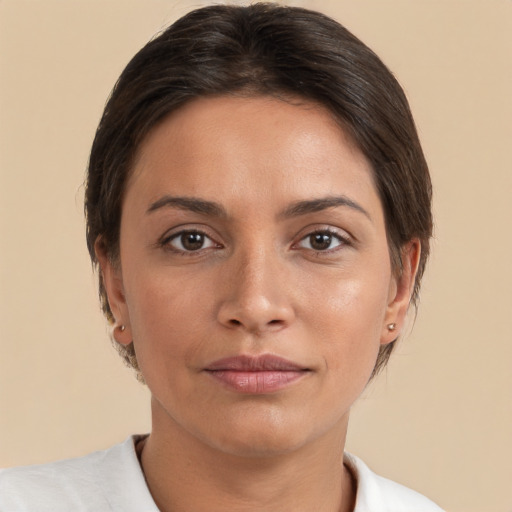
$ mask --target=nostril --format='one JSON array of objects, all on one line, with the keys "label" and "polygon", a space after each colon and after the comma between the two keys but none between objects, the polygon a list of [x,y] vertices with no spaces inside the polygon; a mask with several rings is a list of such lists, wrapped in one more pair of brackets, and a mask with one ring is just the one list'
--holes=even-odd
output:
[{"label": "nostril", "polygon": [[[234,326],[238,326],[243,325],[242,322],[236,319],[230,319],[229,322],[230,325]],[[281,325],[282,321],[282,320],[277,319],[273,319],[268,322],[268,325]]]}]

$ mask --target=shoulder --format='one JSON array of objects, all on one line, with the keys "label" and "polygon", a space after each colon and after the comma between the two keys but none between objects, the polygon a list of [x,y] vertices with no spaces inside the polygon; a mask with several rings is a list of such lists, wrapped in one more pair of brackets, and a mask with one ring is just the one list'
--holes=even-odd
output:
[{"label": "shoulder", "polygon": [[442,509],[429,499],[417,492],[404,486],[375,474],[368,467],[363,461],[351,454],[345,453],[344,462],[353,473],[357,481],[357,491],[355,512],[443,512]]},{"label": "shoulder", "polygon": [[85,457],[66,460],[45,464],[5,469],[0,471],[0,510],[29,512],[37,510],[47,511],[82,510],[81,506],[88,501],[99,510],[105,509],[101,494],[95,474],[95,468],[98,457],[96,453]]},{"label": "shoulder", "polygon": [[[103,451],[99,451],[82,457],[45,464],[0,470],[0,512],[67,512],[71,510],[79,512],[127,511],[138,510],[157,511],[148,490],[134,450],[133,438],[129,438],[125,442]],[[126,489],[130,489],[128,499]]]}]

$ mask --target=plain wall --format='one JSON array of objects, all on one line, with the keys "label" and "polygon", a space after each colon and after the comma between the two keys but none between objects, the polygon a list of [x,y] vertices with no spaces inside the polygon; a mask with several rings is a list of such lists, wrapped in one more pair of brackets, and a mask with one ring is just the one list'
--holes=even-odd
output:
[{"label": "plain wall", "polygon": [[[412,333],[404,339],[385,373],[370,385],[353,411],[347,449],[363,458],[375,471],[421,491],[452,512],[511,512],[512,338],[512,150],[512,0],[311,0],[286,3],[318,9],[335,17],[373,48],[397,76],[408,94],[432,173],[435,190],[436,234],[430,266],[424,281],[419,312]],[[96,284],[86,252],[82,209],[84,172],[93,135],[108,93],[127,61],[153,34],[189,10],[206,2],[140,0],[106,1],[45,1],[3,0],[0,7],[0,466],[36,463],[84,454],[149,430],[149,396],[112,349],[96,297]]]}]

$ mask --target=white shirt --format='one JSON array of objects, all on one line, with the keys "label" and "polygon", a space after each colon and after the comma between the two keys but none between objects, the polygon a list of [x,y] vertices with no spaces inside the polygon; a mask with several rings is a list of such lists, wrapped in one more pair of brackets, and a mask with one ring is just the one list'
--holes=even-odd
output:
[{"label": "white shirt", "polygon": [[[135,451],[135,440],[138,436],[132,436],[122,443],[103,451],[99,451],[83,457],[38,465],[0,470],[0,512],[159,512],[149,491]],[[420,494],[396,483],[375,474],[358,458],[346,453],[344,460],[353,473],[357,481],[357,494],[355,512],[443,512],[438,506]]]}]

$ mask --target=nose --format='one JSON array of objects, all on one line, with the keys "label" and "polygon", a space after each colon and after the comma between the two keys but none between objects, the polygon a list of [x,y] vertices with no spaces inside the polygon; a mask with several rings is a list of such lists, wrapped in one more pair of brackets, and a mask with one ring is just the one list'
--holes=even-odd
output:
[{"label": "nose", "polygon": [[244,254],[237,257],[233,256],[233,261],[225,268],[227,276],[223,283],[222,298],[218,312],[218,321],[228,328],[245,330],[252,333],[261,334],[270,331],[278,331],[289,325],[293,321],[295,314],[289,291],[290,287],[283,264],[279,262],[279,256],[269,250],[261,249],[252,252],[248,251]]}]

